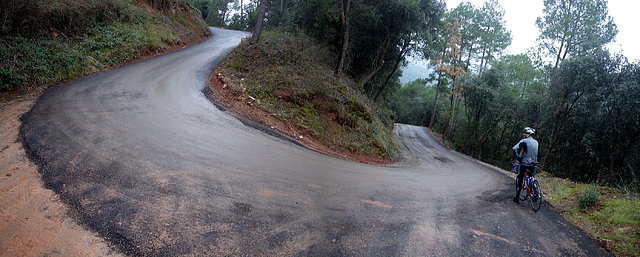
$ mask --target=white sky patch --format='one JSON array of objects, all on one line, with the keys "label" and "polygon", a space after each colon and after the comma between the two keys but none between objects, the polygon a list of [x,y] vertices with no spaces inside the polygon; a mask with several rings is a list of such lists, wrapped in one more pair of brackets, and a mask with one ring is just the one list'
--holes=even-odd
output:
[{"label": "white sky patch", "polygon": [[640,1],[616,0],[609,0],[609,15],[612,16],[618,28],[619,32],[614,42],[609,45],[609,49],[614,52],[622,52],[631,61],[636,61],[640,60],[640,36],[638,28],[640,24],[640,16],[637,11],[640,11]]},{"label": "white sky patch", "polygon": [[[511,33],[512,37],[512,43],[506,50],[507,53],[512,54],[525,53],[528,48],[536,46],[536,40],[541,33],[535,25],[536,18],[543,15],[543,10],[544,6],[542,0],[498,0],[505,12],[504,18],[506,27]],[[614,21],[618,28],[619,32],[614,42],[606,46],[613,52],[620,52],[632,61],[636,61],[640,60],[640,34],[638,28],[640,24],[640,15],[637,14],[640,9],[640,1],[618,0],[608,0],[609,15],[613,17]],[[445,0],[448,9],[456,8],[461,2],[471,2],[475,7],[480,8],[484,4],[485,0],[471,0],[467,1],[459,0]]]}]

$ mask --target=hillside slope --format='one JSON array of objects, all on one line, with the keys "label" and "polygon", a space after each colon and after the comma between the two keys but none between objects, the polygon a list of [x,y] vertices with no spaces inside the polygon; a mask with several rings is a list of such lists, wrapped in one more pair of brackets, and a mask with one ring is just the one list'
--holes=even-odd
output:
[{"label": "hillside slope", "polygon": [[34,0],[8,0],[0,2],[0,9],[4,10],[0,15],[0,60],[0,92],[12,90],[18,94],[33,91],[39,91],[48,85],[83,76],[123,64],[139,58],[164,52],[170,49],[200,40],[210,35],[210,31],[202,20],[200,13],[185,0],[58,0],[46,5]]},{"label": "hillside slope", "polygon": [[211,80],[212,89],[227,108],[254,121],[278,130],[286,136],[315,150],[335,156],[359,161],[375,163],[389,163],[397,158],[399,151],[391,131],[393,122],[389,112],[375,105],[360,92],[353,81],[346,76],[334,76],[331,56],[335,56],[325,47],[304,36],[270,32],[264,35],[261,42],[255,45],[244,42],[220,62],[213,74]]}]

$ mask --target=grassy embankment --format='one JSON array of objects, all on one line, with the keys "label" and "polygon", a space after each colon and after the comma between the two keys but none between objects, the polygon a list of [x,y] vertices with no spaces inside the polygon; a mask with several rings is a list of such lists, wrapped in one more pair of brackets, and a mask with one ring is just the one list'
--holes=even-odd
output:
[{"label": "grassy embankment", "polygon": [[601,241],[602,245],[617,256],[640,256],[640,197],[636,194],[624,193],[617,189],[573,182],[565,179],[543,176],[539,176],[547,200],[557,208],[564,217],[580,227],[593,237]]},{"label": "grassy embankment", "polygon": [[335,76],[332,69],[336,54],[305,36],[271,32],[264,34],[260,43],[255,45],[244,42],[219,63],[216,73],[228,74],[232,83],[231,88],[250,98],[255,98],[258,106],[279,119],[300,126],[319,142],[333,150],[379,157],[392,160],[398,157],[399,151],[391,130],[393,123],[389,112],[375,105],[358,90],[353,80],[346,76]]},{"label": "grassy embankment", "polygon": [[48,85],[88,75],[95,72],[117,66],[142,57],[151,55],[207,37],[211,33],[202,20],[199,12],[184,0],[170,1],[154,0],[63,0],[51,1],[46,4],[33,0],[7,0],[1,3],[0,45],[0,92],[12,91],[18,94],[40,91]]}]

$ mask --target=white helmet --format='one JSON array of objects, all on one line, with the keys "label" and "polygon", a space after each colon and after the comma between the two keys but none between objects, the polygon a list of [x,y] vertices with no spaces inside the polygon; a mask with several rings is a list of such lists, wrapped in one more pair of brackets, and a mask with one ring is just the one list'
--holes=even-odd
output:
[{"label": "white helmet", "polygon": [[527,128],[524,128],[523,132],[524,134],[535,135],[535,129],[529,127],[525,127]]}]

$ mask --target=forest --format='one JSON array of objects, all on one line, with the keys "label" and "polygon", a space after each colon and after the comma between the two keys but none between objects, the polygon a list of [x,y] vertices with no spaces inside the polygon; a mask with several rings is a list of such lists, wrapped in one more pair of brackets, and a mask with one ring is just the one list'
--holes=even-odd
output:
[{"label": "forest", "polygon": [[[287,33],[303,33],[334,50],[335,74],[342,73],[354,78],[358,87],[380,107],[393,110],[397,122],[428,127],[443,134],[457,151],[506,169],[513,160],[510,149],[521,137],[522,128],[530,126],[537,130],[536,138],[541,145],[539,159],[542,169],[554,175],[582,182],[613,186],[633,192],[640,191],[639,169],[640,159],[640,63],[628,61],[624,56],[609,52],[604,46],[614,39],[618,31],[604,0],[545,0],[543,14],[536,22],[539,34],[536,47],[523,54],[511,55],[504,53],[512,40],[510,31],[505,28],[504,12],[496,0],[490,0],[478,7],[466,2],[452,8],[437,0],[197,0],[193,2],[209,25],[252,31],[255,27],[260,5],[264,5],[264,29]],[[432,70],[425,70],[425,77],[401,86],[399,78],[409,57],[427,61],[432,64]]]}]

